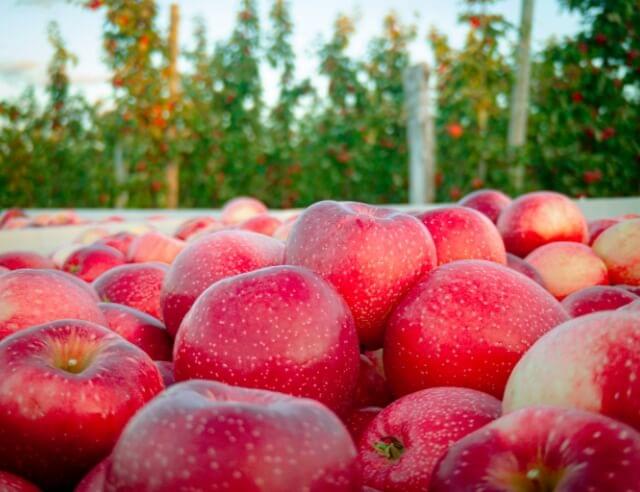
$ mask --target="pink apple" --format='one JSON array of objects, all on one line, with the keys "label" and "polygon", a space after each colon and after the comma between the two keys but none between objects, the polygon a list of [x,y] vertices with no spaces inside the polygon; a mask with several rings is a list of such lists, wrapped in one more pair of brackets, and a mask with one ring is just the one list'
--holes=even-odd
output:
[{"label": "pink apple", "polygon": [[473,209],[457,206],[459,207],[444,207],[422,213],[417,216],[430,232],[436,247],[438,264],[442,265],[454,261],[468,259],[481,259],[506,264],[506,254],[504,244],[500,235],[494,224],[483,214]]},{"label": "pink apple", "polygon": [[246,273],[216,282],[199,297],[184,319],[175,338],[174,359],[176,380],[197,379],[210,379],[241,386],[273,390],[294,395],[317,399],[336,411],[346,410],[351,400],[358,376],[359,361],[358,342],[352,316],[343,300],[329,284],[307,269],[291,266],[277,266]]},{"label": "pink apple", "polygon": [[30,219],[23,217],[15,217],[7,220],[7,221],[2,227],[2,229],[10,230],[21,229],[29,227],[33,225]]},{"label": "pink apple", "polygon": [[536,249],[524,259],[537,270],[541,276],[547,289],[557,298],[561,300],[568,295],[588,287],[599,285],[606,285],[610,282],[606,265],[593,251],[590,247],[579,243],[559,241],[547,244]]},{"label": "pink apple", "polygon": [[595,286],[580,290],[568,296],[562,301],[562,305],[569,314],[573,318],[600,311],[613,310],[628,304],[636,300],[640,300],[640,297],[622,288],[610,286]]},{"label": "pink apple", "polygon": [[618,285],[616,286],[624,289],[636,295],[640,296],[640,285],[632,286],[634,285]]},{"label": "pink apple", "polygon": [[105,492],[105,482],[107,470],[110,465],[110,457],[107,457],[97,464],[78,484],[74,490],[74,492]]},{"label": "pink apple", "polygon": [[11,219],[20,218],[27,218],[23,210],[19,208],[11,208],[4,211],[0,216],[0,229],[4,228],[4,227]]},{"label": "pink apple", "polygon": [[131,245],[136,236],[129,232],[120,232],[104,237],[100,239],[93,244],[98,245],[103,245],[112,247],[120,251],[125,257]]},{"label": "pink apple", "polygon": [[160,295],[163,281],[168,270],[168,266],[162,263],[148,262],[149,263],[129,264],[116,267],[103,273],[92,284],[98,294],[101,301],[126,305],[139,310],[161,320]]},{"label": "pink apple", "polygon": [[282,223],[280,220],[266,213],[254,216],[241,223],[238,227],[243,230],[251,231],[269,236],[272,236],[277,229]]},{"label": "pink apple", "polygon": [[538,405],[570,406],[604,414],[640,429],[640,322],[638,314],[620,311],[596,313],[576,318],[556,328],[536,342],[516,365],[509,379],[505,392],[503,406],[505,413],[527,406]]},{"label": "pink apple", "polygon": [[164,281],[161,298],[162,315],[170,335],[175,336],[182,320],[200,294],[208,287],[220,279],[270,266],[283,264],[284,246],[281,242],[253,232],[233,230],[210,233],[188,245],[171,266]]},{"label": "pink apple", "polygon": [[280,240],[285,241],[287,240],[290,233],[296,221],[300,214],[295,214],[290,216],[283,221],[273,233],[273,237]]},{"label": "pink apple", "polygon": [[106,326],[106,321],[97,305],[97,297],[84,282],[65,273],[52,270],[19,269],[0,276],[0,340],[16,332],[32,326],[56,320],[68,318],[91,321]]},{"label": "pink apple", "polygon": [[4,267],[10,270],[25,269],[54,269],[55,265],[52,260],[37,253],[26,251],[13,251],[0,254],[0,266]]},{"label": "pink apple", "polygon": [[254,216],[267,212],[267,207],[260,201],[251,197],[238,197],[227,202],[224,206],[221,213],[221,218],[224,223],[230,225],[237,225]]},{"label": "pink apple", "polygon": [[67,319],[33,327],[22,331],[0,341],[0,461],[5,469],[25,477],[47,489],[62,490],[74,484],[91,468],[109,453],[125,424],[133,414],[162,389],[162,381],[153,361],[141,350],[107,329],[90,322]]},{"label": "pink apple", "polygon": [[234,387],[211,381],[191,381],[173,386],[149,404],[130,421],[114,449],[106,478],[106,490],[152,490],[156,492],[170,492],[182,490],[211,490],[214,483],[231,491],[278,492],[306,491],[323,492],[360,492],[360,480],[355,448],[347,431],[335,415],[319,403],[268,391]]},{"label": "pink apple", "polygon": [[460,386],[480,390],[501,398],[509,374],[524,352],[542,335],[569,318],[563,308],[547,291],[530,279],[502,265],[481,260],[464,260],[445,265],[436,269],[410,291],[393,313],[388,323],[384,347],[384,364],[388,380],[395,395],[402,395],[433,386]]},{"label": "pink apple", "polygon": [[507,253],[507,266],[512,269],[530,278],[542,286],[546,288],[546,286],[539,272],[530,264],[524,260],[510,253]]},{"label": "pink apple", "polygon": [[392,397],[391,392],[383,373],[380,372],[373,362],[367,355],[360,354],[360,364],[358,374],[358,379],[354,393],[353,404],[354,408],[359,408],[372,406],[383,407],[392,401]]},{"label": "pink apple", "polygon": [[357,445],[362,435],[370,423],[383,409],[382,407],[370,406],[369,407],[357,408],[351,411],[343,420],[343,421],[355,444]]},{"label": "pink apple", "polygon": [[133,308],[121,304],[105,303],[100,303],[99,306],[107,321],[109,328],[144,351],[155,361],[170,361],[172,357],[172,340],[162,323],[152,316]]},{"label": "pink apple", "polygon": [[109,233],[106,229],[99,227],[95,227],[93,228],[87,229],[80,234],[73,242],[84,245],[89,245],[109,235]]},{"label": "pink apple", "polygon": [[175,382],[174,366],[173,362],[167,361],[154,361],[158,369],[163,380],[164,386],[167,387],[172,386]]},{"label": "pink apple", "polygon": [[482,189],[471,193],[462,198],[457,204],[477,210],[489,218],[494,223],[496,223],[500,214],[512,201],[508,196],[498,190],[488,189]]},{"label": "pink apple", "polygon": [[8,269],[8,268],[0,266],[0,275],[10,272],[11,270]]},{"label": "pink apple", "polygon": [[593,245],[593,250],[605,263],[609,271],[609,277],[612,283],[625,284],[640,286],[640,219],[634,219],[621,222],[605,230],[596,240]]},{"label": "pink apple", "polygon": [[315,204],[304,211],[297,220],[288,239],[285,251],[285,263],[307,267],[314,271],[330,282],[344,298],[354,317],[361,343],[369,348],[379,348],[382,344],[385,321],[397,303],[408,290],[437,264],[435,247],[429,232],[415,217],[388,209],[352,202],[323,201]]},{"label": "pink apple", "polygon": [[548,407],[530,407],[502,417],[456,442],[438,464],[429,492],[473,491],[500,492],[543,491],[581,492],[632,491],[640,490],[640,435],[632,428],[603,416],[578,410]]},{"label": "pink apple", "polygon": [[96,279],[99,275],[112,268],[121,265],[125,263],[125,257],[121,252],[114,248],[107,246],[86,246],[72,252],[66,260],[62,268],[65,271],[75,275],[87,282],[91,282]]},{"label": "pink apple", "polygon": [[127,260],[134,263],[153,262],[158,262],[171,264],[175,258],[186,245],[185,242],[157,232],[149,232],[135,238],[131,244],[127,253]]},{"label": "pink apple", "polygon": [[55,249],[49,256],[51,260],[55,266],[55,268],[62,269],[64,263],[71,254],[76,251],[84,247],[83,245],[74,243],[67,243]]},{"label": "pink apple", "polygon": [[588,231],[589,235],[588,244],[591,246],[600,235],[603,232],[610,227],[620,222],[620,219],[614,218],[609,218],[607,219],[600,219],[588,222]]},{"label": "pink apple", "polygon": [[521,257],[525,256],[538,247],[554,241],[569,241],[583,243],[587,242],[587,223],[580,209],[567,197],[561,194],[553,192],[542,191],[529,193],[519,197],[506,207],[498,219],[497,226],[503,238],[507,251]]},{"label": "pink apple", "polygon": [[0,471],[0,491],[5,492],[40,492],[40,489],[33,484],[13,474],[4,471]]},{"label": "pink apple", "polygon": [[364,484],[388,492],[422,492],[428,490],[436,464],[452,443],[499,417],[501,412],[499,400],[485,393],[465,388],[443,387],[427,389],[407,395],[394,402],[375,416],[360,438],[358,445],[359,459],[362,465]]},{"label": "pink apple", "polygon": [[178,228],[174,235],[178,239],[186,241],[195,234],[203,230],[211,230],[224,227],[224,226],[221,222],[214,218],[209,216],[203,216],[201,217],[196,217],[183,222]]}]

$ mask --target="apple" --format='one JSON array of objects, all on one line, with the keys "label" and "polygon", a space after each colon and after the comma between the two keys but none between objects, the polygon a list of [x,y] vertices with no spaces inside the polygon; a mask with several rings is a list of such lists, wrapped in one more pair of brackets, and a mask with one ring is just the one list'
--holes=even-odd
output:
[{"label": "apple", "polygon": [[116,249],[109,246],[87,246],[76,250],[70,254],[64,263],[62,269],[67,272],[75,275],[87,282],[91,282],[104,272],[114,267],[125,263],[125,258],[123,254]]},{"label": "apple", "polygon": [[291,266],[277,266],[262,269],[221,280],[209,287],[196,301],[184,319],[176,336],[174,350],[174,369],[177,382],[189,379],[210,379],[236,385],[278,391],[289,394],[317,399],[336,412],[345,411],[351,402],[358,376],[359,360],[358,342],[353,320],[347,306],[331,285],[308,269]]},{"label": "apple", "polygon": [[563,299],[562,304],[565,309],[569,314],[573,318],[600,311],[613,310],[628,304],[636,300],[640,300],[640,297],[622,288],[610,286],[594,286],[577,291]]},{"label": "apple", "polygon": [[582,316],[561,325],[536,342],[517,364],[509,378],[505,392],[503,406],[505,412],[510,412],[526,406],[541,405],[569,406],[604,414],[640,429],[640,381],[637,377],[640,373],[640,319],[635,312],[609,311]]},{"label": "apple", "polygon": [[407,291],[437,264],[435,245],[427,229],[415,217],[388,209],[352,202],[321,201],[307,208],[295,222],[285,248],[285,263],[309,268],[330,282],[344,298],[354,317],[361,345],[374,349],[382,345],[385,322],[391,311]]},{"label": "apple", "polygon": [[436,246],[438,265],[442,265],[454,261],[468,259],[481,259],[506,264],[506,251],[500,234],[493,223],[483,214],[470,208],[457,206],[455,207],[445,207],[427,211],[416,216],[429,231]]},{"label": "apple", "polygon": [[589,491],[640,491],[640,434],[630,427],[604,416],[579,410],[549,407],[529,407],[502,417],[463,438],[451,446],[438,465],[431,483],[430,492],[472,491],[499,492],[548,491],[578,492]]},{"label": "apple", "polygon": [[442,266],[433,271],[407,294],[389,319],[384,346],[384,363],[387,379],[395,395],[399,396],[433,386],[460,386],[479,390],[501,398],[509,374],[524,352],[542,335],[569,318],[557,300],[537,283],[505,266],[482,260],[463,260]]},{"label": "apple", "polygon": [[357,445],[362,435],[370,423],[383,409],[382,407],[370,406],[368,407],[356,408],[349,413],[343,420],[343,421],[355,444]]},{"label": "apple", "polygon": [[4,211],[0,216],[0,229],[3,229],[8,222],[13,219],[20,218],[27,218],[23,210],[19,208],[11,208]]},{"label": "apple", "polygon": [[237,225],[254,216],[264,213],[268,211],[267,207],[260,201],[251,197],[237,197],[227,202],[223,207],[221,214],[221,218],[224,223],[228,225]]},{"label": "apple", "polygon": [[71,254],[76,251],[84,247],[82,244],[70,243],[61,246],[55,249],[49,256],[54,265],[55,268],[59,269],[63,268],[64,263]]},{"label": "apple", "polygon": [[295,214],[286,218],[277,228],[273,233],[272,236],[277,239],[284,241],[286,241],[296,221],[300,214]]},{"label": "apple", "polygon": [[174,366],[173,362],[167,361],[160,361],[156,360],[158,361],[154,361],[158,369],[163,380],[164,386],[167,387],[171,386],[175,383]]},{"label": "apple", "polygon": [[546,191],[539,191],[522,195],[505,208],[498,219],[497,226],[503,238],[507,251],[521,257],[525,256],[538,247],[554,241],[569,241],[581,243],[586,243],[588,234],[586,220],[578,207],[567,197],[558,193]]},{"label": "apple", "polygon": [[372,360],[366,354],[360,354],[360,364],[358,374],[358,380],[354,392],[353,404],[354,408],[359,408],[372,406],[383,407],[392,401],[392,397],[391,392],[383,373],[380,372]]},{"label": "apple", "polygon": [[588,245],[592,246],[595,241],[600,235],[603,232],[610,227],[620,222],[622,220],[615,218],[607,218],[605,219],[601,219],[590,221],[588,223],[588,235],[589,233]]},{"label": "apple", "polygon": [[112,247],[120,251],[124,255],[126,256],[131,244],[136,237],[136,235],[129,232],[119,232],[102,238],[96,241],[93,245],[103,245]]},{"label": "apple", "polygon": [[141,311],[124,305],[111,303],[100,303],[99,306],[107,321],[109,328],[144,351],[155,361],[170,361],[172,357],[172,340],[164,326],[159,320]]},{"label": "apple", "polygon": [[605,230],[595,241],[593,245],[593,250],[605,263],[609,271],[610,283],[640,286],[640,219],[632,219],[623,221]]},{"label": "apple", "polygon": [[170,334],[174,337],[182,320],[200,294],[213,283],[224,278],[262,268],[282,264],[285,246],[279,241],[250,231],[228,230],[209,234],[188,245],[177,257],[169,269],[165,278],[160,299],[163,319]]},{"label": "apple", "polygon": [[538,271],[542,278],[546,287],[557,299],[561,300],[568,295],[591,286],[609,284],[609,278],[606,265],[593,251],[589,246],[574,242],[558,241],[541,246],[526,256],[525,260]]},{"label": "apple", "polygon": [[186,241],[195,234],[205,229],[210,230],[217,228],[221,228],[224,226],[221,222],[214,218],[209,216],[204,216],[200,217],[195,217],[184,222],[179,226],[174,235],[178,239]]},{"label": "apple", "polygon": [[0,471],[0,491],[5,492],[40,492],[40,489],[33,484],[13,474],[4,471]]},{"label": "apple", "polygon": [[13,251],[0,254],[0,266],[4,267],[10,270],[25,269],[54,269],[55,265],[52,260],[37,253],[26,251]]},{"label": "apple", "polygon": [[105,482],[107,470],[110,465],[110,455],[96,465],[78,484],[75,488],[73,492],[105,492]]},{"label": "apple", "polygon": [[530,264],[521,258],[514,255],[510,253],[507,253],[507,266],[512,269],[530,278],[542,286],[546,288],[546,286],[542,277],[538,271]]},{"label": "apple", "polygon": [[10,272],[11,270],[8,269],[8,268],[0,266],[0,275]]},{"label": "apple", "polygon": [[149,232],[136,237],[132,242],[126,255],[129,262],[139,263],[148,262],[158,262],[171,264],[180,251],[186,246],[185,242],[157,232]]},{"label": "apple", "polygon": [[624,289],[636,295],[640,296],[640,285],[632,286],[634,285],[618,285],[617,287],[623,288]]},{"label": "apple", "polygon": [[282,492],[300,491],[329,492],[360,492],[360,479],[355,448],[347,431],[337,417],[322,405],[312,400],[292,397],[275,392],[230,386],[214,381],[191,381],[174,385],[140,411],[127,425],[113,451],[111,464],[106,473],[106,490],[142,490],[158,492],[169,492],[181,490],[212,490],[213,483],[229,491]]},{"label": "apple", "polygon": [[384,409],[374,417],[358,441],[358,453],[363,472],[363,481],[366,485],[388,492],[420,492],[428,490],[436,464],[452,443],[499,417],[501,412],[500,401],[492,396],[472,389],[449,387],[425,389],[402,397]]},{"label": "apple", "polygon": [[268,214],[264,213],[252,217],[241,223],[238,227],[243,230],[251,231],[269,236],[272,236],[277,229],[282,223],[280,220]]},{"label": "apple", "polygon": [[163,281],[168,270],[168,266],[162,263],[154,262],[146,262],[148,263],[130,264],[122,265],[108,270],[95,279],[92,284],[102,302],[122,304],[139,310],[161,320],[160,295]]},{"label": "apple", "polygon": [[491,189],[482,189],[471,193],[462,198],[458,203],[459,205],[477,210],[489,218],[494,223],[496,223],[500,214],[512,201],[509,197],[500,191]]},{"label": "apple", "polygon": [[96,295],[84,282],[65,273],[53,270],[19,269],[0,276],[0,340],[16,332],[32,326],[55,320],[70,318],[94,322],[106,326],[106,321],[97,305]]},{"label": "apple", "polygon": [[73,242],[83,245],[89,245],[109,235],[109,233],[106,229],[99,227],[95,227],[93,228],[87,229],[80,234]]},{"label": "apple", "polygon": [[32,327],[0,341],[0,461],[4,469],[25,477],[46,489],[63,490],[75,484],[91,468],[108,454],[129,418],[149,400],[163,389],[159,372],[151,359],[140,349],[104,327],[85,321],[66,319]]}]

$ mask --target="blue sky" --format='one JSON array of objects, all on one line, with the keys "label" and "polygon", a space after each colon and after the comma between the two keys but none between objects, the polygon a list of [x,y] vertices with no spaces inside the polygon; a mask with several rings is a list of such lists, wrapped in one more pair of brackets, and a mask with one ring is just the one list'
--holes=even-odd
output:
[{"label": "blue sky", "polygon": [[[57,20],[70,50],[78,56],[79,62],[71,74],[74,87],[92,99],[108,96],[111,90],[106,82],[107,72],[102,62],[101,42],[102,12],[89,10],[62,0],[0,0],[0,99],[16,96],[30,84],[42,87],[46,77],[46,65],[51,54],[46,35],[46,26],[50,20]],[[317,58],[312,54],[321,36],[329,36],[332,23],[338,12],[357,15],[357,34],[349,51],[355,55],[364,53],[367,41],[380,31],[383,17],[390,10],[395,10],[405,22],[414,22],[419,28],[419,35],[410,48],[413,61],[430,61],[431,57],[426,40],[426,34],[432,25],[449,36],[455,46],[461,45],[467,28],[456,23],[462,3],[452,0],[291,0],[292,12],[295,25],[294,47],[298,56],[298,76],[314,78],[317,68]],[[210,38],[216,40],[228,36],[232,31],[239,0],[179,0],[182,19],[180,37],[180,46],[190,46],[194,16],[201,15],[206,21]],[[533,33],[534,49],[540,48],[549,37],[571,34],[579,28],[579,18],[561,10],[558,0],[537,0]],[[517,24],[520,14],[520,0],[501,0],[494,8],[512,22]],[[267,100],[275,95],[276,79],[268,70],[264,70]],[[158,0],[161,27],[166,27],[171,0]],[[258,0],[264,22],[271,0]]]}]

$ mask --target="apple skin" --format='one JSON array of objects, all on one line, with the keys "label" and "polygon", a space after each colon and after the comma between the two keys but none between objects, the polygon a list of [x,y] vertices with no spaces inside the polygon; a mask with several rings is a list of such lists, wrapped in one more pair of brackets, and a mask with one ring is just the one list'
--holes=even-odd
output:
[{"label": "apple skin", "polygon": [[626,284],[640,287],[640,219],[632,219],[623,221],[605,230],[595,241],[593,245],[593,250],[605,263],[609,271],[609,277],[612,284]]},{"label": "apple skin", "polygon": [[184,319],[176,336],[174,348],[174,369],[177,382],[189,379],[209,379],[246,387],[266,389],[319,400],[334,411],[344,412],[350,404],[358,377],[359,359],[358,343],[352,316],[343,300],[331,286],[310,270],[292,266],[275,266],[239,275],[216,282],[200,296]]},{"label": "apple skin", "polygon": [[360,492],[360,479],[355,448],[347,431],[337,417],[322,405],[312,400],[297,398],[269,391],[235,387],[212,381],[191,381],[174,385],[140,411],[127,425],[112,454],[112,461],[107,473],[105,491],[128,490],[144,490],[150,492],[171,492],[179,490],[211,490],[211,484],[221,484],[231,491],[280,492],[302,491],[327,492]]},{"label": "apple skin", "polygon": [[113,268],[100,275],[92,284],[102,302],[122,304],[137,309],[161,320],[160,294],[163,282],[168,269],[167,265],[157,262],[147,262],[149,263],[127,264]]},{"label": "apple skin", "polygon": [[637,376],[640,372],[640,318],[636,313],[620,311],[606,311],[576,318],[559,326],[537,341],[519,361],[509,378],[504,395],[503,408],[506,413],[528,406],[539,405],[552,405],[578,408],[606,415],[640,429],[640,381]]},{"label": "apple skin", "polygon": [[539,191],[522,195],[505,208],[498,219],[497,226],[503,238],[507,251],[521,257],[525,256],[535,249],[547,243],[558,241],[567,241],[585,243],[588,236],[586,219],[578,207],[566,196],[558,193],[546,191]]},{"label": "apple skin", "polygon": [[263,235],[247,231],[229,230],[211,233],[190,244],[180,253],[171,266],[164,280],[160,300],[163,319],[170,334],[175,336],[182,320],[200,294],[215,282],[224,278],[270,266],[283,264],[284,246],[281,242]]},{"label": "apple skin", "polygon": [[171,264],[177,255],[183,250],[186,245],[184,241],[156,232],[148,232],[137,237],[133,240],[127,253],[127,261],[135,263],[156,262]]},{"label": "apple skin", "polygon": [[136,237],[136,235],[129,232],[121,232],[106,236],[94,242],[94,245],[103,245],[112,247],[116,249],[126,256],[131,244]]},{"label": "apple skin", "polygon": [[0,344],[0,461],[5,469],[23,476],[46,489],[61,490],[75,484],[87,471],[108,454],[129,418],[149,400],[163,389],[159,372],[151,359],[140,349],[104,327],[89,322],[66,319],[29,328],[4,339]]},{"label": "apple skin", "polygon": [[236,225],[241,223],[254,216],[265,213],[268,211],[267,207],[260,201],[251,197],[237,197],[227,202],[223,207],[221,214],[221,218],[224,223],[228,225]]},{"label": "apple skin", "polygon": [[0,471],[0,491],[5,492],[40,492],[40,489],[38,487],[22,478],[8,472]]},{"label": "apple skin", "polygon": [[274,232],[271,236],[282,241],[286,241],[296,221],[300,214],[294,214],[294,215],[287,217],[282,223]]},{"label": "apple skin", "polygon": [[39,254],[27,251],[13,251],[0,254],[0,266],[4,267],[10,270],[25,269],[55,269],[55,265],[52,260]]},{"label": "apple skin", "polygon": [[615,218],[606,218],[604,219],[600,219],[588,222],[588,235],[589,233],[588,245],[592,246],[595,241],[605,230],[614,225],[620,222],[622,220]]},{"label": "apple skin", "polygon": [[502,265],[482,260],[465,260],[448,264],[434,270],[408,293],[389,319],[384,346],[384,363],[387,379],[395,395],[399,396],[432,386],[456,386],[472,388],[501,398],[509,374],[524,352],[542,335],[569,318],[557,300],[534,281]]},{"label": "apple skin", "polygon": [[636,295],[640,296],[640,285],[632,286],[634,285],[627,285],[621,284],[623,285],[618,285],[616,286],[624,289]]},{"label": "apple skin", "polygon": [[463,438],[451,446],[438,465],[429,492],[473,491],[496,492],[549,491],[575,492],[596,491],[640,491],[640,434],[629,426],[598,414],[572,409],[549,407],[531,407],[504,416]]},{"label": "apple skin", "polygon": [[416,216],[429,231],[435,243],[438,261],[438,265],[466,259],[481,259],[506,264],[506,251],[500,234],[493,223],[483,214],[473,209],[460,206],[454,207],[445,207],[427,211]]},{"label": "apple skin", "polygon": [[185,241],[187,241],[190,237],[199,232],[206,229],[211,230],[215,229],[216,227],[221,228],[225,226],[222,223],[213,217],[205,216],[200,217],[195,217],[184,222],[179,226],[174,235],[178,239]]},{"label": "apple skin", "polygon": [[530,278],[543,287],[546,288],[546,286],[543,279],[539,272],[530,264],[523,259],[514,255],[510,253],[507,253],[507,266],[512,269]]},{"label": "apple skin", "polygon": [[89,472],[78,484],[75,488],[73,492],[104,492],[106,475],[108,468],[110,465],[110,456],[109,456],[100,462],[92,469]]},{"label": "apple skin", "polygon": [[109,328],[147,353],[153,361],[170,361],[172,357],[173,342],[164,326],[159,320],[139,310],[119,304],[111,303],[100,303],[99,307],[106,318]]},{"label": "apple skin", "polygon": [[114,267],[121,265],[125,263],[125,258],[123,254],[116,249],[109,246],[87,246],[76,250],[70,254],[64,263],[62,269],[67,272],[75,275],[87,282],[91,282],[104,272]]},{"label": "apple skin", "polygon": [[364,484],[388,492],[420,492],[428,490],[432,475],[439,459],[455,441],[489,423],[501,415],[500,401],[490,395],[470,389],[451,387],[440,387],[427,389],[404,396],[390,405],[375,416],[360,438],[358,445],[359,460],[362,466]]},{"label": "apple skin", "polygon": [[317,273],[332,284],[345,300],[353,315],[361,344],[371,349],[381,348],[383,339],[385,321],[402,296],[419,280],[437,265],[436,249],[429,232],[415,217],[391,210],[354,202],[321,201],[307,208],[295,222],[285,248],[285,263],[307,267]]},{"label": "apple skin", "polygon": [[560,241],[547,244],[536,249],[524,259],[536,269],[541,276],[547,289],[558,299],[562,300],[568,295],[591,286],[609,284],[609,277],[606,265],[593,251],[590,247],[580,243]]},{"label": "apple skin", "polygon": [[390,403],[393,399],[391,392],[383,373],[378,370],[371,358],[364,354],[361,354],[358,375],[358,379],[354,393],[353,404],[354,408],[371,407],[369,406],[383,407]]},{"label": "apple skin", "polygon": [[8,268],[0,266],[0,275],[10,272],[11,270],[8,269]]},{"label": "apple skin", "polygon": [[343,420],[343,421],[351,436],[356,447],[362,435],[370,423],[383,409],[382,407],[372,406],[367,406],[369,407],[356,408],[349,413]]},{"label": "apple skin", "polygon": [[12,208],[6,210],[0,214],[0,229],[3,229],[8,222],[13,219],[20,218],[27,218],[23,210],[18,208]]},{"label": "apple skin", "polygon": [[89,321],[106,326],[106,320],[97,305],[97,297],[90,287],[82,281],[68,274],[53,270],[22,269],[12,271],[0,276],[0,340],[16,332],[32,326],[60,319],[70,318]]},{"label": "apple skin", "polygon": [[462,198],[458,203],[458,205],[474,209],[488,217],[495,225],[501,212],[512,202],[511,198],[500,191],[491,189],[482,189],[471,193]]},{"label": "apple skin", "polygon": [[168,388],[177,382],[175,381],[174,366],[173,362],[167,361],[160,361],[156,360],[155,363],[158,369],[163,380],[164,386]]},{"label": "apple skin", "polygon": [[243,230],[251,231],[269,236],[273,236],[273,235],[282,222],[278,219],[265,213],[251,217],[240,224],[238,227]]},{"label": "apple skin", "polygon": [[596,312],[610,310],[614,310],[626,305],[636,300],[640,300],[640,297],[626,290],[619,287],[607,286],[594,286],[577,291],[564,298],[561,304],[572,318],[574,318]]}]

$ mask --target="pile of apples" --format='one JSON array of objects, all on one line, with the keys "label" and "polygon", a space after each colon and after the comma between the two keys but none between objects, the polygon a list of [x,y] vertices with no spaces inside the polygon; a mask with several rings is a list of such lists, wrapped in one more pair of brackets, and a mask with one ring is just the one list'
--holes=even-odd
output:
[{"label": "pile of apples", "polygon": [[462,199],[458,205],[410,213],[353,202],[322,201],[281,222],[256,199],[240,198],[227,203],[220,216],[202,216],[184,222],[172,237],[153,230],[92,235],[47,257],[20,249],[0,255],[0,491],[171,491],[300,492],[383,491],[574,492],[640,491],[640,216],[629,215],[588,222],[574,202],[557,192],[531,192],[514,200],[495,190],[480,190]]}]

